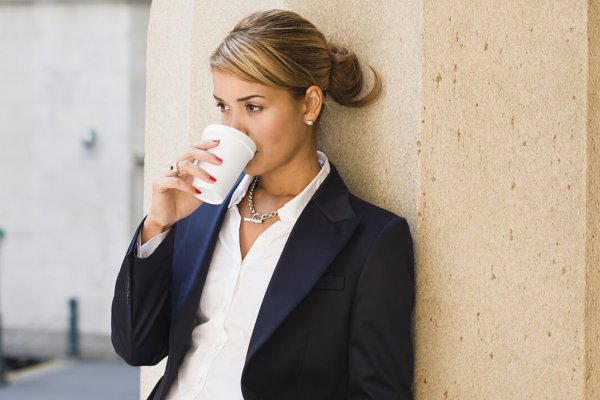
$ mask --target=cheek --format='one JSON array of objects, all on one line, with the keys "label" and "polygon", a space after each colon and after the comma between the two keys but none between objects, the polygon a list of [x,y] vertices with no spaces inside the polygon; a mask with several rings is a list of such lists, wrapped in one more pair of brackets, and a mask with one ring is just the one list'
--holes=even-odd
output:
[{"label": "cheek", "polygon": [[259,151],[275,150],[284,143],[289,135],[289,127],[285,120],[286,119],[276,118],[269,116],[267,118],[263,118],[255,127],[252,134],[250,136],[255,142]]},{"label": "cheek", "polygon": [[266,154],[275,158],[286,157],[287,153],[295,149],[302,144],[302,127],[297,125],[299,118],[293,109],[282,108],[284,109],[276,109],[266,110],[252,121],[252,128],[249,133],[250,137],[254,140],[257,145],[257,152]]}]

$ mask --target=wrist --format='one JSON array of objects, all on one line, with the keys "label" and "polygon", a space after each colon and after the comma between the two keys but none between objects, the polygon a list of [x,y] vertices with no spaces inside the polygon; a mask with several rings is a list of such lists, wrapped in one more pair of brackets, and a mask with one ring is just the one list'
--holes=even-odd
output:
[{"label": "wrist", "polygon": [[141,232],[141,244],[145,243],[154,237],[170,229],[170,226],[161,224],[153,220],[149,215],[144,222]]}]

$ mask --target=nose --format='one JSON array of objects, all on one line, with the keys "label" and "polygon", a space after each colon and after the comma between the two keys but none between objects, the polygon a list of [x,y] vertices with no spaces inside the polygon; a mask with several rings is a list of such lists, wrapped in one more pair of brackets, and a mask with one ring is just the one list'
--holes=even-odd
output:
[{"label": "nose", "polygon": [[246,135],[249,136],[249,134],[246,126],[242,120],[239,115],[235,115],[234,113],[229,113],[231,114],[227,116],[223,116],[222,120],[222,124],[231,127],[240,131]]}]

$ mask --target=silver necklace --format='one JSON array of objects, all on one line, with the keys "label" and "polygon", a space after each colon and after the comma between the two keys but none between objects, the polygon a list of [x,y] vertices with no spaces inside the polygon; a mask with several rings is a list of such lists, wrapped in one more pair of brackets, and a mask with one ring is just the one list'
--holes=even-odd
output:
[{"label": "silver necklace", "polygon": [[246,222],[251,222],[261,224],[267,219],[278,215],[278,211],[276,210],[269,213],[263,214],[261,215],[255,211],[253,204],[253,194],[254,190],[260,176],[256,176],[253,180],[248,191],[248,198],[249,208],[252,215],[252,218],[245,217],[242,219]]}]

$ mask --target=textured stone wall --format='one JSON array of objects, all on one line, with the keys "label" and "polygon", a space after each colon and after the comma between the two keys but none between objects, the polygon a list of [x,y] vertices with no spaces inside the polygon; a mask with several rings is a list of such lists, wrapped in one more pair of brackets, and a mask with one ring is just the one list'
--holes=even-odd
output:
[{"label": "textured stone wall", "polygon": [[600,397],[600,1],[596,0],[588,2],[588,36],[589,56],[587,124],[587,146],[586,150],[587,162],[586,174],[587,180],[586,205],[586,218],[587,226],[585,243],[586,247],[586,274],[585,353],[586,370],[585,377],[585,399],[595,399]]},{"label": "textured stone wall", "polygon": [[588,101],[588,25],[599,22],[587,19],[587,1],[472,2],[467,1],[423,2],[422,127],[419,143],[421,162],[418,238],[418,307],[416,315],[417,360],[416,386],[418,398],[484,399],[584,399],[585,346],[597,353],[598,342],[586,341],[586,328],[591,326],[585,315],[586,297],[587,272],[598,268],[589,264],[593,253],[586,254],[586,220],[590,197],[588,156],[597,157],[598,149],[589,148],[590,131],[586,116]]}]

